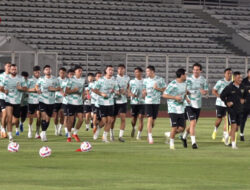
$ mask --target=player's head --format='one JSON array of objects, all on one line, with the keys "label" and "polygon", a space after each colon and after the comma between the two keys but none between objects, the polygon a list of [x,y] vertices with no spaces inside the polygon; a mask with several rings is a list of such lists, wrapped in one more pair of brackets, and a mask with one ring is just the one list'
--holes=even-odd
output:
[{"label": "player's head", "polygon": [[224,71],[224,76],[227,81],[230,81],[232,77],[232,69],[230,68],[226,68]]},{"label": "player's head", "polygon": [[93,82],[94,78],[94,74],[92,73],[88,73],[87,78],[88,78],[88,82]]},{"label": "player's head", "polygon": [[50,65],[46,65],[43,67],[43,71],[44,75],[49,76],[50,76],[52,71]]},{"label": "player's head", "polygon": [[95,80],[98,81],[102,76],[102,72],[101,71],[97,71],[95,74]]},{"label": "player's head", "polygon": [[15,64],[11,64],[10,69],[10,73],[12,76],[16,76],[16,75],[18,71],[17,70],[17,66]]},{"label": "player's head", "polygon": [[235,84],[240,85],[242,81],[242,77],[240,72],[239,71],[235,71],[233,74],[234,78],[234,83],[237,83]]},{"label": "player's head", "polygon": [[146,73],[147,77],[154,77],[155,75],[155,67],[151,65],[149,65],[146,69]]},{"label": "player's head", "polygon": [[104,71],[105,75],[111,77],[113,76],[114,70],[112,65],[107,65]]},{"label": "player's head", "polygon": [[41,70],[40,66],[34,66],[33,69],[33,73],[34,77],[39,78],[40,76],[40,70]]},{"label": "player's head", "polygon": [[72,78],[74,75],[74,70],[73,69],[69,69],[67,72],[67,76],[68,78]]},{"label": "player's head", "polygon": [[29,76],[28,72],[24,71],[23,72],[22,70],[21,75],[25,80],[27,80]]},{"label": "player's head", "polygon": [[60,78],[64,79],[66,76],[66,69],[63,67],[62,66],[59,70],[59,74]]},{"label": "player's head", "polygon": [[198,63],[194,63],[196,64],[193,64],[192,69],[193,74],[195,77],[199,77],[201,72],[202,72],[202,65]]},{"label": "player's head", "polygon": [[75,77],[80,78],[82,76],[83,70],[81,66],[80,65],[76,65],[78,66],[75,66],[74,73],[75,71]]},{"label": "player's head", "polygon": [[8,74],[10,73],[11,62],[6,62],[4,65],[4,69],[7,75]]},{"label": "player's head", "polygon": [[247,77],[250,78],[250,67],[247,71]]},{"label": "player's head", "polygon": [[186,81],[186,70],[181,68],[177,70],[176,73],[176,78],[178,78],[182,80],[182,81]]},{"label": "player's head", "polygon": [[120,76],[123,76],[125,74],[126,70],[126,68],[124,64],[119,64],[118,66],[118,70],[117,71]]},{"label": "player's head", "polygon": [[141,67],[136,67],[134,70],[135,79],[136,78],[141,78],[142,76],[143,71]]}]

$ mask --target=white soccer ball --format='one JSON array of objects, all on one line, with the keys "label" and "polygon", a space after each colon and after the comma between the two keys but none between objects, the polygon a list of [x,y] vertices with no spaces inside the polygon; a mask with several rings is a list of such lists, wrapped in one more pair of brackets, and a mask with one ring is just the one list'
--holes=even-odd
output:
[{"label": "white soccer ball", "polygon": [[11,152],[18,152],[19,148],[19,144],[15,142],[10,142],[8,145],[8,151]]},{"label": "white soccer ball", "polygon": [[92,148],[91,144],[89,142],[85,141],[81,143],[80,148],[82,152],[89,152]]},{"label": "white soccer ball", "polygon": [[40,149],[39,154],[39,155],[43,158],[49,157],[51,155],[52,151],[49,147],[45,146],[44,146]]}]

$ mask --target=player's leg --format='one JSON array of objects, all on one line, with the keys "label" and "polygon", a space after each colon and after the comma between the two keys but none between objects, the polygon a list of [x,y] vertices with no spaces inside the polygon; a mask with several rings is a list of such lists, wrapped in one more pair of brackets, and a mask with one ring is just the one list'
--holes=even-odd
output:
[{"label": "player's leg", "polygon": [[131,117],[132,115],[131,122],[132,129],[131,132],[131,137],[134,137],[135,132],[135,128],[137,121],[138,113],[137,109],[137,105],[131,105]]},{"label": "player's leg", "polygon": [[71,138],[72,128],[74,127],[75,117],[76,110],[76,106],[68,104],[67,106],[66,104],[66,107],[64,111],[66,111],[67,118],[66,122],[67,130],[67,142],[71,142]]},{"label": "player's leg", "polygon": [[[12,121],[12,125],[15,125],[16,127],[16,135],[19,136],[19,129],[18,131],[19,127],[18,129],[19,125],[19,119],[22,113],[24,115],[22,115],[24,118],[25,114],[25,110],[24,106],[21,110],[20,107],[21,109],[20,105],[13,105],[13,114]],[[26,117],[25,118],[25,119],[21,117],[21,119],[24,119],[25,121]]]},{"label": "player's leg", "polygon": [[74,137],[77,142],[80,142],[80,140],[78,136],[78,132],[82,125],[83,121],[83,112],[77,112],[76,115],[77,121],[75,129],[73,133],[72,137]]},{"label": "player's leg", "polygon": [[114,115],[113,120],[111,124],[110,131],[110,140],[113,141],[114,141],[114,130],[116,119],[119,114],[120,110],[120,104],[115,104],[114,107]]},{"label": "player's leg", "polygon": [[212,139],[215,140],[216,139],[217,131],[217,130],[220,125],[221,124],[223,115],[222,114],[222,110],[220,106],[216,106],[216,120],[214,126],[214,130],[212,134]]},{"label": "player's leg", "polygon": [[238,130],[238,127],[236,123],[232,123],[231,126],[231,132],[230,132],[232,144],[232,148],[235,149],[237,148],[236,143],[235,134]]},{"label": "player's leg", "polygon": [[106,118],[104,129],[103,137],[102,141],[103,139],[103,142],[108,143],[109,141],[107,139],[108,132],[109,132],[111,128],[113,123],[114,123],[114,106],[101,106],[103,107],[102,116],[103,114]]},{"label": "player's leg", "polygon": [[90,127],[91,113],[92,112],[88,112],[86,113],[85,114],[85,119],[86,129],[84,130],[88,131]]},{"label": "player's leg", "polygon": [[140,113],[138,116],[138,120],[139,122],[137,135],[136,139],[139,140],[141,139],[141,135],[143,128],[144,122],[143,124],[144,114]]},{"label": "player's leg", "polygon": [[57,131],[59,136],[62,136],[62,129],[64,122],[64,112],[63,114],[62,104],[60,104],[60,108],[58,112],[58,121],[59,119],[58,123],[59,122],[58,126],[57,130],[58,129]]},{"label": "player's leg", "polygon": [[4,100],[0,100],[1,104],[2,113],[1,124],[1,138],[7,138],[7,132],[6,127],[7,129],[7,118],[6,107],[5,103],[6,104]]},{"label": "player's leg", "polygon": [[7,131],[9,139],[9,141],[13,141],[12,130],[12,123],[13,111],[13,107],[11,105],[7,105],[5,111],[6,109],[6,114],[7,118],[6,116],[7,127]]},{"label": "player's leg", "polygon": [[59,104],[57,103],[53,105],[55,106],[53,110],[54,110],[54,122],[55,136],[59,135],[58,134],[58,129],[59,125],[58,127],[59,121],[59,113],[58,115],[59,108]]},{"label": "player's leg", "polygon": [[241,115],[240,130],[240,140],[242,141],[246,140],[244,138],[244,130],[247,119],[249,112],[245,107],[244,110],[242,114]]},{"label": "player's leg", "polygon": [[120,106],[120,111],[119,109],[121,122],[120,125],[119,140],[121,142],[125,142],[125,139],[123,137],[125,129],[126,123],[126,117],[127,107],[127,103],[122,104]]},{"label": "player's leg", "polygon": [[23,110],[21,112],[20,118],[21,116],[19,127],[20,127],[20,131],[23,132],[23,127],[28,114],[28,106],[26,105],[27,106],[22,106],[22,109],[19,110]]}]

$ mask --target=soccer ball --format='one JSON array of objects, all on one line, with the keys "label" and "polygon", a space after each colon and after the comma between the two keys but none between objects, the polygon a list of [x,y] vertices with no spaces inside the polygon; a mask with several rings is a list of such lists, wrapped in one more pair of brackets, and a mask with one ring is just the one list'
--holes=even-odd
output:
[{"label": "soccer ball", "polygon": [[49,147],[45,146],[44,146],[40,149],[39,154],[39,155],[43,158],[49,157],[51,155],[52,151]]},{"label": "soccer ball", "polygon": [[92,148],[91,144],[89,142],[85,141],[83,143],[82,141],[80,148],[82,152],[89,152]]},{"label": "soccer ball", "polygon": [[10,142],[12,143],[9,143],[8,147],[8,151],[11,152],[18,152],[19,148],[19,144],[15,142]]}]

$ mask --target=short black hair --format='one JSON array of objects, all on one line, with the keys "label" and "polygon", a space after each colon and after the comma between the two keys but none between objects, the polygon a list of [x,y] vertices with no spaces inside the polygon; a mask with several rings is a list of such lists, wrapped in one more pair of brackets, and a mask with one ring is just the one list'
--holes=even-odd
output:
[{"label": "short black hair", "polygon": [[65,72],[66,72],[66,68],[62,67],[58,70],[61,71],[61,70]]},{"label": "short black hair", "polygon": [[247,73],[250,72],[250,67],[247,71]]},{"label": "short black hair", "polygon": [[43,71],[44,70],[47,68],[51,68],[51,66],[50,65],[46,65],[43,67]]},{"label": "short black hair", "polygon": [[106,72],[107,68],[111,67],[112,68],[114,67],[111,65],[107,65],[104,70],[104,74],[106,74]]},{"label": "short black hair", "polygon": [[91,76],[94,77],[94,74],[92,73],[88,73],[87,76]]},{"label": "short black hair", "polygon": [[97,71],[95,74],[96,77],[98,74],[102,74],[102,72],[101,71]]},{"label": "short black hair", "polygon": [[12,63],[8,61],[6,62],[5,63],[4,65],[10,64]]},{"label": "short black hair", "polygon": [[30,76],[29,75],[29,73],[25,71],[22,71],[21,74],[21,76],[26,77]]},{"label": "short black hair", "polygon": [[147,66],[147,70],[148,69],[152,71],[155,72],[155,67],[151,65]]},{"label": "short black hair", "polygon": [[192,67],[192,69],[195,67],[199,67],[201,72],[202,70],[202,65],[199,63],[194,63]]},{"label": "short black hair", "polygon": [[224,70],[224,74],[225,73],[228,71],[232,71],[232,69],[231,68],[227,68]]},{"label": "short black hair", "polygon": [[181,68],[177,70],[176,73],[176,77],[179,78],[183,75],[185,75],[186,71],[185,69]]},{"label": "short black hair", "polygon": [[138,70],[139,72],[143,72],[142,68],[141,67],[138,67],[134,68],[134,71]]},{"label": "short black hair", "polygon": [[79,69],[83,70],[83,69],[80,65],[76,65],[74,69],[75,72],[78,68]]},{"label": "short black hair", "polygon": [[233,74],[233,76],[241,75],[242,74],[238,71],[235,71]]},{"label": "short black hair", "polygon": [[74,69],[68,69],[67,73],[73,72],[74,74]]},{"label": "short black hair", "polygon": [[41,70],[40,66],[34,66],[33,69],[33,71],[40,71]]},{"label": "short black hair", "polygon": [[125,68],[127,67],[123,64],[119,64],[118,67],[118,68],[121,67]]},{"label": "short black hair", "polygon": [[11,67],[17,67],[17,65],[15,64],[11,64]]}]

